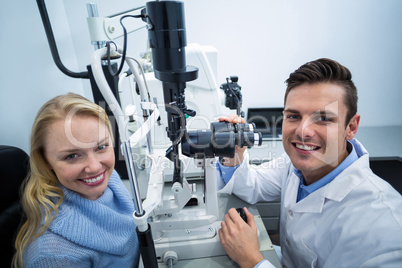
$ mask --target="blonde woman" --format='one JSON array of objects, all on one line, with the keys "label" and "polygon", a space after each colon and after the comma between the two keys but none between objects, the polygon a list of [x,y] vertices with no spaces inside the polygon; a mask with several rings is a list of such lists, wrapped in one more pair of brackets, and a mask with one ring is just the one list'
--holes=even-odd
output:
[{"label": "blonde woman", "polygon": [[108,117],[102,108],[79,95],[70,93],[52,99],[42,106],[37,115],[32,130],[30,156],[31,172],[24,185],[22,199],[26,220],[16,238],[16,254],[14,258],[14,267],[138,267],[139,255],[138,241],[135,231],[135,226],[132,216],[134,209],[133,201],[114,168],[115,160],[112,133]]}]

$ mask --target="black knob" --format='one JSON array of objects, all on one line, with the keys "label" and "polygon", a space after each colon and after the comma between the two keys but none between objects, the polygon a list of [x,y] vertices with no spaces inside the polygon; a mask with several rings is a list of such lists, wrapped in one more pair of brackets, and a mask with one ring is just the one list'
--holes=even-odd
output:
[{"label": "black knob", "polygon": [[242,219],[247,223],[247,218],[245,212],[243,208],[236,208],[236,210]]},{"label": "black knob", "polygon": [[230,80],[235,83],[238,82],[238,76],[230,76]]}]

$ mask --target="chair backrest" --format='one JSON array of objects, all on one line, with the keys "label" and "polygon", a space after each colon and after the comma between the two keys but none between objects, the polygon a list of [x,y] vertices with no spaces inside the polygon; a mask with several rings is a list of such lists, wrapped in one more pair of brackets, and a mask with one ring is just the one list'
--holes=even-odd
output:
[{"label": "chair backrest", "polygon": [[14,249],[14,241],[23,216],[22,208],[20,202],[20,188],[29,171],[29,156],[22,150],[18,148],[10,146],[4,146],[0,145],[0,225],[0,249],[2,257],[0,260],[0,267],[10,267],[12,258],[15,252]]},{"label": "chair backrest", "polygon": [[378,158],[370,159],[370,167],[374,173],[389,183],[402,195],[402,159],[398,157],[391,157],[389,158]]}]

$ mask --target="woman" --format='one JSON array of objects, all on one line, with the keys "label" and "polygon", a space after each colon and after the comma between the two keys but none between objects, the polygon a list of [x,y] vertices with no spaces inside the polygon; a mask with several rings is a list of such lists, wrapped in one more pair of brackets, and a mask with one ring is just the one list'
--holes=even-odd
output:
[{"label": "woman", "polygon": [[102,108],[79,95],[70,93],[51,99],[39,110],[32,128],[30,158],[31,172],[24,185],[22,199],[26,220],[16,238],[16,253],[13,267],[131,267],[138,266],[139,254],[138,243],[132,214],[134,210],[133,201],[114,168],[115,159],[113,148],[113,139],[109,119]]}]

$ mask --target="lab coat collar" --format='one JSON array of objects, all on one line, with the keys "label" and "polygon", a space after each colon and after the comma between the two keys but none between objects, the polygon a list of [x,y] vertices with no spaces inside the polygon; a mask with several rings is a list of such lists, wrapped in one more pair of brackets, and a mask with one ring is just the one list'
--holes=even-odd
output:
[{"label": "lab coat collar", "polygon": [[325,202],[325,193],[327,185],[318,189],[303,199],[296,203],[297,198],[297,194],[300,182],[300,179],[293,173],[290,179],[291,186],[292,187],[288,189],[292,189],[289,194],[293,197],[288,201],[290,202],[289,206],[293,212],[302,213],[321,213],[323,206]]},{"label": "lab coat collar", "polygon": [[367,179],[364,173],[365,167],[369,167],[369,155],[366,149],[362,145],[362,144],[355,139],[351,140],[355,148],[359,158],[351,165],[339,174],[332,182],[328,184],[328,190],[327,188],[326,198],[339,202],[340,202],[358,185]]},{"label": "lab coat collar", "polygon": [[290,201],[294,204],[289,204],[293,211],[294,212],[321,213],[326,200],[327,199],[340,202],[358,185],[367,179],[363,173],[364,167],[369,167],[369,156],[367,150],[356,140],[351,140],[351,141],[356,149],[359,157],[356,161],[343,171],[331,182],[312,193],[302,200],[296,203],[297,191],[300,181],[300,179],[294,174],[290,177],[290,182],[292,185],[290,193],[292,197]]},{"label": "lab coat collar", "polygon": [[340,202],[358,185],[368,178],[363,175],[362,169],[365,165],[368,166],[369,159],[368,155],[364,155],[357,160],[349,168],[345,169],[342,173],[338,175],[338,178],[334,179],[334,181],[329,184],[327,189],[326,198],[339,202]]}]

